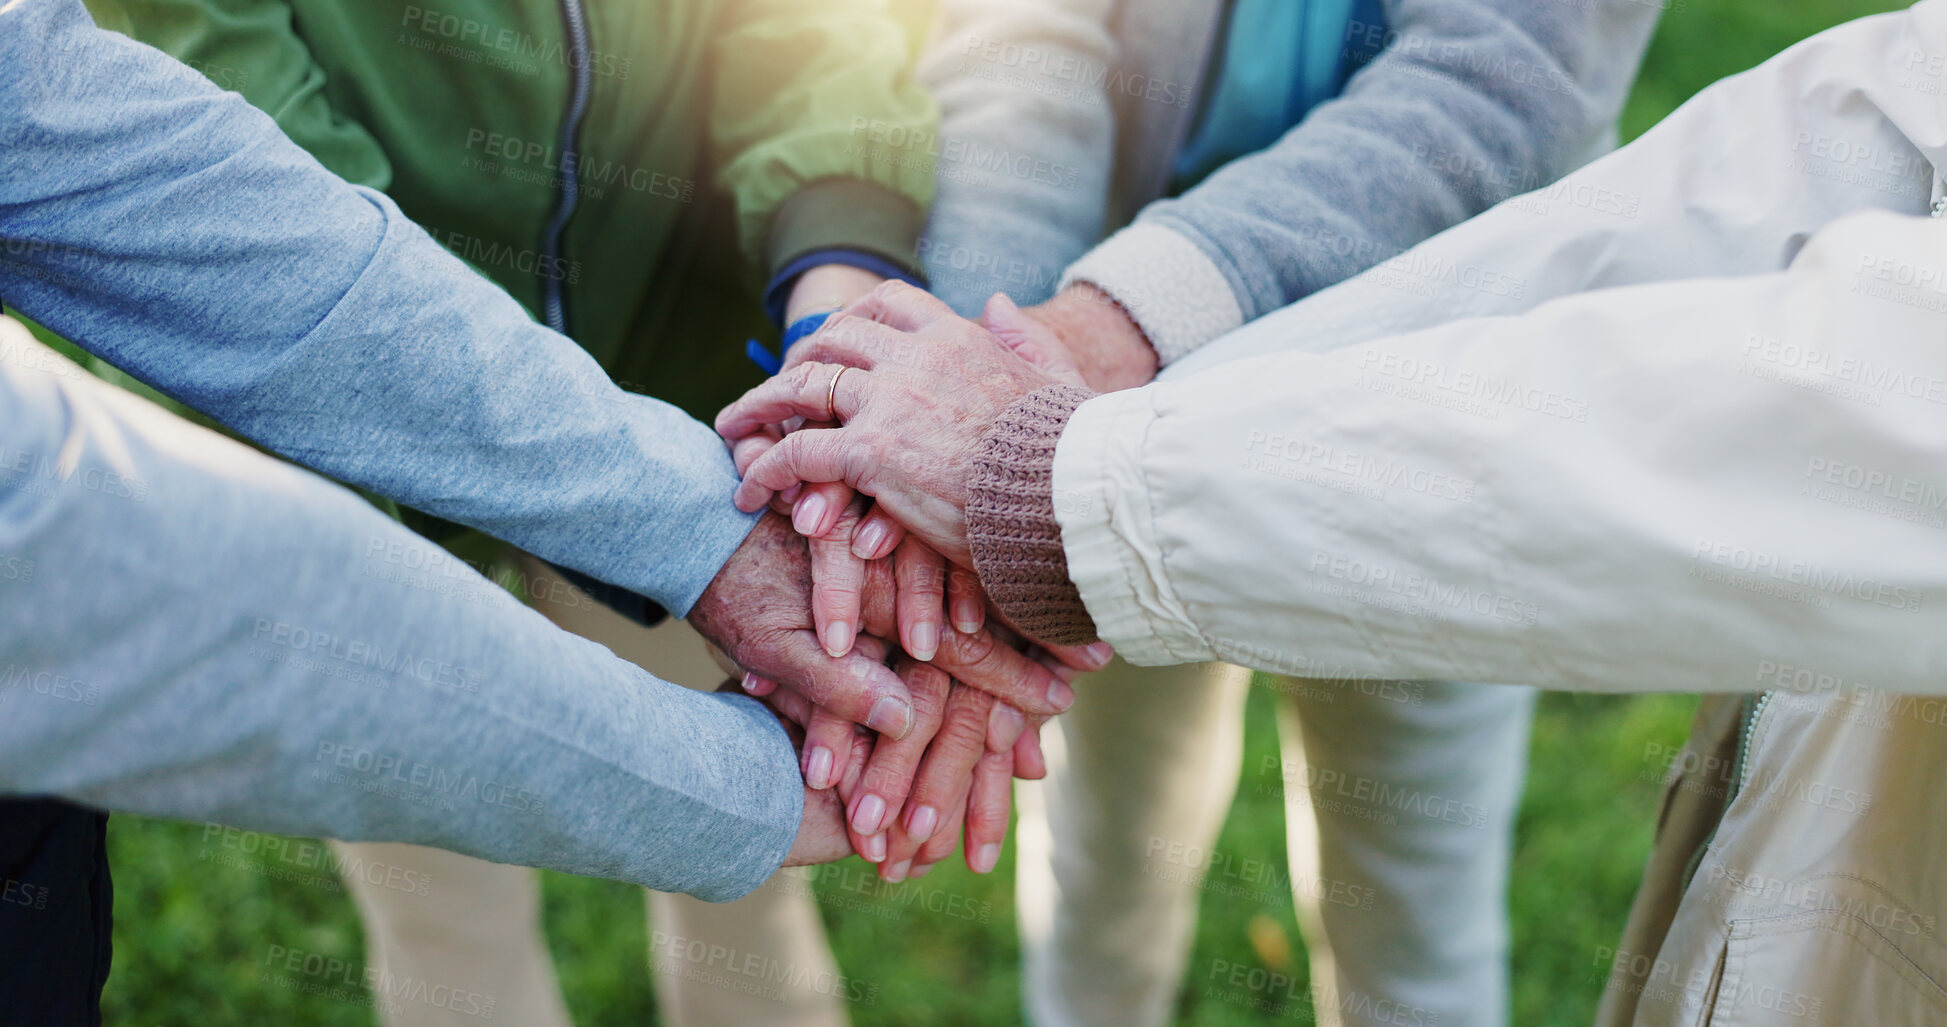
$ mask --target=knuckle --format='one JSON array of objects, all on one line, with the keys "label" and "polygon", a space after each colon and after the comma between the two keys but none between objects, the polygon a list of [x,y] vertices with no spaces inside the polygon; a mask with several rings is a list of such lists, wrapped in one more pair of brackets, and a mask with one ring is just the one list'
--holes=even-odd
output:
[{"label": "knuckle", "polygon": [[984,630],[971,635],[951,631],[947,637],[950,641],[942,647],[944,653],[949,651],[952,664],[957,667],[970,668],[984,667],[994,658],[997,642],[991,632]]},{"label": "knuckle", "polygon": [[987,731],[984,717],[950,715],[944,720],[934,745],[963,759],[968,754],[984,751]]}]

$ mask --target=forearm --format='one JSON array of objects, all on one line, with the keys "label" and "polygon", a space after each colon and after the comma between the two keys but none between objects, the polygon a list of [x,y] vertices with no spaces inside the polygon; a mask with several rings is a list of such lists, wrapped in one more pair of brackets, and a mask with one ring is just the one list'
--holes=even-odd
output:
[{"label": "forearm", "polygon": [[[1752,70],[1723,80],[1705,89],[1636,141],[1545,189],[1492,209],[1309,299],[1266,316],[1173,364],[1164,377],[1198,373],[1231,359],[1290,350],[1325,352],[1465,318],[1519,315],[1555,298],[1591,290],[1687,278],[1776,272],[1807,238],[1834,219],[1865,210],[1926,211],[1933,169],[1911,140],[1930,138],[1937,113],[1933,98],[1905,85],[1914,35],[1939,32],[1909,11],[1849,23],[1807,40]],[[1870,154],[1870,168],[1854,167],[1859,154]],[[1847,161],[1829,156],[1836,140]]]},{"label": "forearm", "polygon": [[[1808,235],[1838,216],[1872,208],[1917,213],[1926,209],[1931,166],[1908,138],[1926,138],[1933,115],[1930,97],[1905,87],[1901,75],[1913,32],[1931,32],[1912,12],[1862,20],[1818,35],[1754,69],[1710,86],[1635,142],[1544,189],[1481,214],[1312,297],[1259,319],[1172,363],[1164,377],[1198,373],[1229,360],[1291,350],[1325,352],[1462,318],[1519,315],[1551,299],[1595,289],[1709,275],[1753,274],[1779,269]],[[1122,338],[1098,362],[1137,370],[1154,355],[1127,341],[1141,330],[1113,307],[1076,302],[1076,311],[1099,310],[1087,329],[1098,340]],[[1848,154],[1869,153],[1880,170],[1861,172],[1818,151],[1842,139]],[[1097,388],[1126,387],[1141,380],[1105,384],[1089,374]]]},{"label": "forearm", "polygon": [[1051,484],[1069,571],[1102,637],[1135,663],[1224,659],[1284,673],[1503,681],[1585,691],[1766,689],[1781,666],[1897,692],[1940,692],[1947,650],[1926,613],[1947,594],[1946,559],[1930,507],[1947,442],[1935,415],[1947,392],[1931,298],[1883,297],[1882,279],[1939,251],[1940,222],[1861,214],[1815,238],[1788,273],[1611,290],[1558,301],[1521,318],[1468,321],[1325,355],[1291,354],[1233,361],[1199,375],[1083,403],[1062,432]]},{"label": "forearm", "polygon": [[[935,40],[920,63],[920,81],[933,90],[942,111],[935,201],[920,249],[931,290],[964,316],[976,317],[991,294],[1003,291],[1022,306],[1042,302],[1052,294],[1060,271],[1101,238],[1113,158],[1114,98],[1107,85],[1115,46],[1107,28],[1112,6],[1107,0],[942,0]],[[995,162],[1005,163],[1008,170],[994,173]]]},{"label": "forearm", "polygon": [[1121,301],[1143,327],[1166,364],[1238,326],[1357,273],[1512,195],[1546,184],[1587,158],[1614,121],[1656,15],[1656,7],[1624,0],[1579,5],[1530,0],[1510,5],[1458,0],[1407,0],[1387,5],[1389,44],[1379,57],[1353,76],[1340,99],[1320,106],[1276,145],[1229,165],[1179,199],[1152,204],[1132,226],[1072,267],[1063,281],[1091,281]]},{"label": "forearm", "polygon": [[0,293],[23,312],[272,450],[415,508],[482,529],[548,559],[650,597],[679,614],[688,609],[750,527],[725,501],[737,479],[718,439],[670,406],[619,391],[575,344],[533,324],[513,301],[440,248],[381,195],[348,187],[287,141],[263,115],[158,53],[88,25],[78,2],[46,0],[0,9],[0,152],[7,184],[0,221],[13,245],[0,252]]},{"label": "forearm", "polygon": [[743,247],[750,262],[773,275],[796,259],[821,250],[848,249],[872,254],[917,272],[913,250],[933,189],[925,145],[937,136],[938,114],[932,99],[912,78],[912,46],[900,22],[878,0],[837,0],[813,5],[790,0],[740,0],[715,14],[719,25],[712,43],[710,109],[701,113],[719,183],[733,198]]},{"label": "forearm", "polygon": [[778,867],[799,828],[802,794],[791,744],[771,716],[744,698],[698,694],[659,681],[594,644],[569,635],[344,490],[181,421],[82,374],[8,324],[0,325],[0,410],[7,418],[6,476],[0,479],[0,706],[0,791],[57,795],[105,808],[299,835],[409,842],[727,900],[753,888]]}]

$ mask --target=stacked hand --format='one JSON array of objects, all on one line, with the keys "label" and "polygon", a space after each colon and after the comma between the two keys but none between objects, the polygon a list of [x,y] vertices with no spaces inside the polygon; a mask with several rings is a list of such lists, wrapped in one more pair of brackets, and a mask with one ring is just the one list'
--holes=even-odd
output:
[{"label": "stacked hand", "polygon": [[[747,616],[752,596],[713,586],[691,618],[747,671],[744,686],[803,732],[801,750],[809,803],[825,809],[834,795],[844,804],[847,838],[889,881],[923,873],[951,852],[964,830],[969,868],[985,873],[995,865],[1007,828],[1011,777],[1041,777],[1040,723],[1073,703],[1072,677],[1108,663],[1108,647],[1043,650],[986,618],[986,602],[970,569],[964,530],[965,476],[980,438],[1008,403],[1043,384],[1080,381],[1054,334],[998,297],[987,313],[993,332],[958,317],[923,291],[891,283],[845,309],[793,352],[782,374],[725,411],[718,423],[746,480],[736,499],[745,510],[773,507],[754,536],[751,557],[800,600],[786,627],[773,629],[799,656],[815,635],[824,650],[825,664],[779,671],[732,648],[751,632],[726,629]],[[789,537],[782,516],[786,512],[805,543]]]}]

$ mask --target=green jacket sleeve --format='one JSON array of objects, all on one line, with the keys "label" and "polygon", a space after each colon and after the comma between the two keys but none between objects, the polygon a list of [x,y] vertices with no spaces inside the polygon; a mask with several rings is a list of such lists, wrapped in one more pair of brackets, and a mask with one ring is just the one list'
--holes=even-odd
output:
[{"label": "green jacket sleeve", "polygon": [[350,182],[383,191],[391,186],[392,168],[380,145],[365,128],[333,109],[327,95],[325,74],[294,27],[292,11],[286,0],[86,0],[96,24],[162,50],[205,75],[219,87],[241,94],[249,103],[272,116],[281,130],[331,171]]},{"label": "green jacket sleeve", "polygon": [[716,91],[708,127],[718,184],[735,199],[741,247],[749,259],[772,275],[798,256],[821,249],[844,248],[872,253],[919,273],[915,247],[932,194],[939,110],[914,77],[915,42],[906,27],[875,0],[741,0],[725,4],[711,52]]}]

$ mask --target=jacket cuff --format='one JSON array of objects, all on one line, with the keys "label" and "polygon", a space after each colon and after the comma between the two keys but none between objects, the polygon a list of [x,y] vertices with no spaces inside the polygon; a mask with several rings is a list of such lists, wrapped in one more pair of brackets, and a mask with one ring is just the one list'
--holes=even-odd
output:
[{"label": "jacket cuff", "polygon": [[[789,330],[791,326],[785,324],[790,293],[802,275],[816,267],[835,264],[861,269],[885,279],[898,279],[921,289],[927,288],[926,280],[914,277],[904,266],[873,254],[849,249],[822,249],[811,251],[793,259],[774,275],[764,292],[763,305],[770,320],[781,329]],[[793,340],[786,338],[784,348],[787,353]]]},{"label": "jacket cuff", "polygon": [[1139,326],[1156,351],[1163,367],[1245,323],[1244,314],[1230,283],[1218,265],[1191,240],[1172,230],[1155,224],[1138,222],[1116,233],[1063,272],[1059,290],[1081,281],[1098,287],[1119,303]]},{"label": "jacket cuff", "polygon": [[772,216],[765,255],[767,279],[775,281],[794,261],[818,251],[843,250],[879,256],[917,281],[924,281],[923,270],[915,255],[923,221],[922,211],[910,200],[885,188],[855,179],[828,178],[806,184],[783,202]]},{"label": "jacket cuff", "polygon": [[1080,646],[1096,640],[1096,628],[1069,576],[1053,494],[1053,465],[1058,441],[1069,418],[1095,394],[1082,387],[1055,384],[1026,395],[1007,408],[982,440],[975,458],[967,509],[967,531],[975,569],[988,596],[1016,628],[1040,642]]}]

